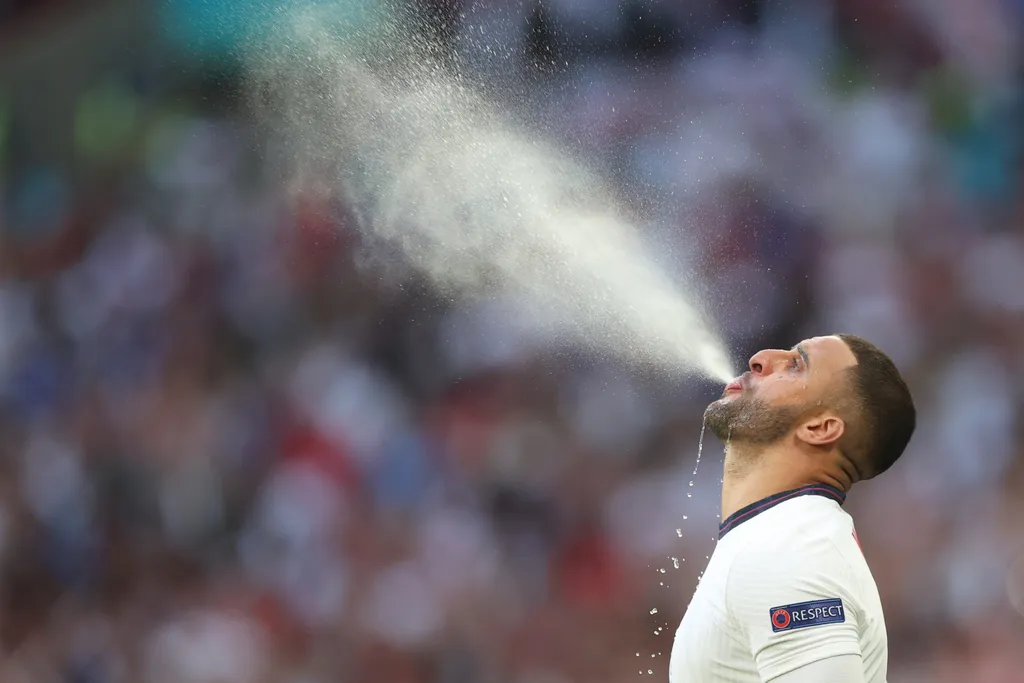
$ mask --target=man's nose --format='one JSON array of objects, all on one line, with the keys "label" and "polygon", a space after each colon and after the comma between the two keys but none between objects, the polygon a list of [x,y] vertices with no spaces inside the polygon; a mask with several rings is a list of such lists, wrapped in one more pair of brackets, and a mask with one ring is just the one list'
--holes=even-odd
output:
[{"label": "man's nose", "polygon": [[770,375],[784,358],[785,352],[777,350],[762,350],[751,357],[748,363],[751,372],[756,375]]}]

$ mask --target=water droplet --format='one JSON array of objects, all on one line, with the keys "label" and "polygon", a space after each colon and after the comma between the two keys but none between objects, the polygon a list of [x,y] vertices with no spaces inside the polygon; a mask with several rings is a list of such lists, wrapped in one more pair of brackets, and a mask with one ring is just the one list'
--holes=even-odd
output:
[{"label": "water droplet", "polygon": [[[682,536],[682,532],[681,528],[677,528],[676,530],[677,536],[681,538]],[[685,520],[685,517],[684,518]]]},{"label": "water droplet", "polygon": [[656,614],[658,613],[658,609],[657,608],[653,608],[650,610],[650,614]]},{"label": "water droplet", "polygon": [[651,658],[655,658],[656,656],[656,654],[652,653],[651,656]]},{"label": "water droplet", "polygon": [[688,519],[688,515],[683,515],[682,518],[683,520],[687,520]]},{"label": "water droplet", "polygon": [[687,493],[687,498],[692,498],[692,493],[688,492]]},{"label": "water droplet", "polygon": [[638,652],[636,652],[636,656],[639,657],[640,657],[640,653]]},{"label": "water droplet", "polygon": [[702,427],[699,438],[698,447],[698,451],[695,465],[694,474],[696,474],[696,470],[699,465],[702,453],[703,439],[705,434],[706,426],[706,419],[702,423]]},{"label": "water droplet", "polygon": [[670,558],[672,559],[673,565],[675,569],[679,569],[680,563],[679,564],[679,559],[675,557]]},{"label": "water droplet", "polygon": [[649,669],[648,668],[648,672],[647,670],[648,675],[653,675],[653,671]]},{"label": "water droplet", "polygon": [[689,485],[691,487],[695,486],[694,485],[694,481],[692,480],[690,480]]}]

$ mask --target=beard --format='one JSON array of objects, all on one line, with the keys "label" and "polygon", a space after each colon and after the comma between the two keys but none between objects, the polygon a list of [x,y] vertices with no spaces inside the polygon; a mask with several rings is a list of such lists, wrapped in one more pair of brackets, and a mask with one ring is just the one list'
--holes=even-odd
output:
[{"label": "beard", "polygon": [[720,400],[711,403],[705,411],[705,424],[723,442],[745,443],[757,445],[767,445],[779,441],[795,427],[799,421],[802,411],[795,407],[778,407],[772,406],[758,399],[742,395],[730,401]]}]

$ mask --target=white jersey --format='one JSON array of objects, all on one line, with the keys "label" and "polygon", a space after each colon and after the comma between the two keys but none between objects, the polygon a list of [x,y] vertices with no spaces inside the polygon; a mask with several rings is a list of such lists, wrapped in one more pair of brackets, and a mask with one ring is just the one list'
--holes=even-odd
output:
[{"label": "white jersey", "polygon": [[670,665],[670,683],[767,683],[804,666],[829,657],[854,654],[862,658],[865,683],[886,683],[887,638],[878,590],[857,541],[852,518],[840,507],[845,494],[829,486],[813,485],[775,495],[744,508],[721,523],[720,539],[675,636]]}]

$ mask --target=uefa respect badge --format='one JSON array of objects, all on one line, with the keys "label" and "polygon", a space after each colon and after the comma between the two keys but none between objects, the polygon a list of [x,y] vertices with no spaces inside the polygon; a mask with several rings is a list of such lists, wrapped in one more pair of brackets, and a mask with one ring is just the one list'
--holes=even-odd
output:
[{"label": "uefa respect badge", "polygon": [[792,604],[769,608],[770,619],[773,632],[780,632],[834,623],[845,623],[845,612],[841,599],[833,598]]}]

